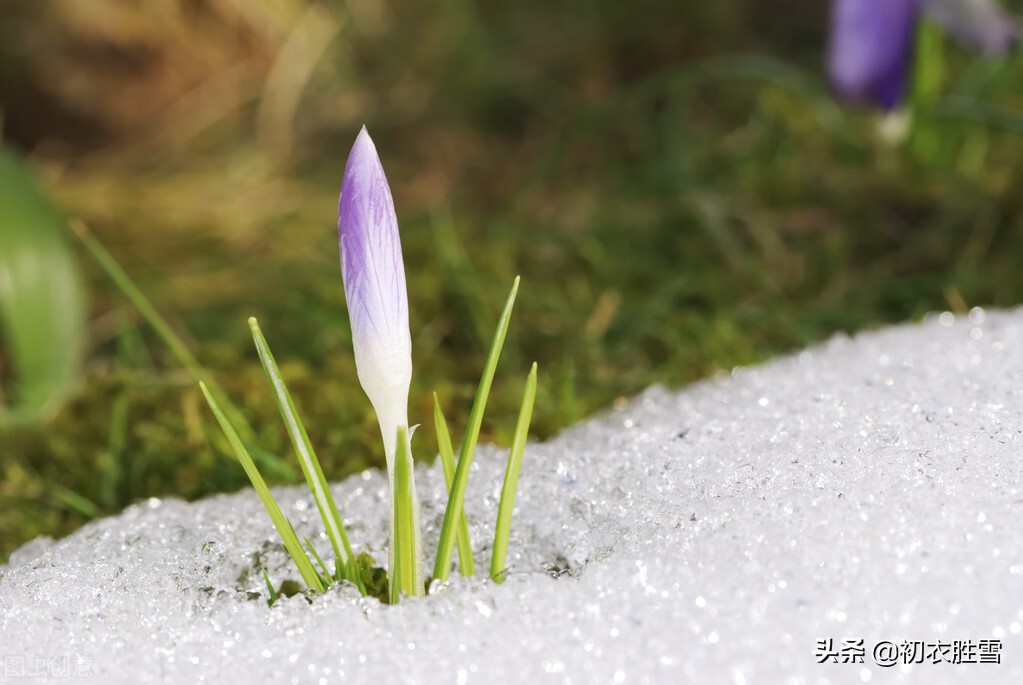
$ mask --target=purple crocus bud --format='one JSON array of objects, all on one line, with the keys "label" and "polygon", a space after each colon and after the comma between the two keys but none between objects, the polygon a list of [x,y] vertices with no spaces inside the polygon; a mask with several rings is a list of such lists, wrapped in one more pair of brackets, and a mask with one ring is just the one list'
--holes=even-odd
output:
[{"label": "purple crocus bud", "polygon": [[851,100],[873,102],[888,110],[894,109],[902,99],[912,59],[918,4],[918,0],[835,0],[833,6],[829,61],[830,78],[835,89],[842,96]]},{"label": "purple crocus bud", "polygon": [[398,427],[408,427],[407,408],[412,366],[406,283],[396,214],[392,197],[377,150],[364,126],[351,149],[343,177],[339,202],[338,234],[342,274],[351,324],[358,377],[375,410],[383,437],[389,473],[392,477]]},{"label": "purple crocus bud", "polygon": [[951,35],[962,42],[990,54],[997,54],[1006,52],[1015,46],[1018,36],[1018,28],[1015,21],[993,0],[922,0],[924,13],[939,24]]}]

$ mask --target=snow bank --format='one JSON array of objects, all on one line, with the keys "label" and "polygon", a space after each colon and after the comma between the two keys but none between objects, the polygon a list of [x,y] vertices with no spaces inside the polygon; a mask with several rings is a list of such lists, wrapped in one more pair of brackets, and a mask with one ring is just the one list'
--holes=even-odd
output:
[{"label": "snow bank", "polygon": [[[0,679],[122,683],[316,683],[691,682],[696,683],[1023,682],[1023,537],[1019,532],[1023,500],[1023,313],[974,313],[970,317],[934,316],[924,322],[830,342],[762,367],[741,369],[674,394],[654,387],[630,403],[526,450],[509,555],[514,570],[504,584],[458,581],[425,599],[388,608],[339,588],[310,602],[299,595],[268,608],[258,567],[265,564],[274,580],[296,577],[253,491],[191,503],[151,500],[57,542],[38,540],[18,550],[0,571]],[[373,471],[334,486],[353,545],[386,559],[386,477]],[[466,500],[479,562],[487,566],[505,453],[481,447]],[[442,513],[440,465],[416,472],[431,557]],[[311,499],[298,487],[276,491],[297,529],[329,549]],[[912,665],[914,645],[931,653]]]}]

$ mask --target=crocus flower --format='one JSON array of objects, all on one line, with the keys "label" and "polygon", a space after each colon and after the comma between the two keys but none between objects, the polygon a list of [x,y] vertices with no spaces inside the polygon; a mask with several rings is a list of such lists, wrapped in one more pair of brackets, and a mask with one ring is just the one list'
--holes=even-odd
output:
[{"label": "crocus flower", "polygon": [[902,99],[910,73],[917,23],[921,16],[927,16],[942,26],[951,36],[966,44],[987,53],[1005,52],[1015,45],[1018,31],[1015,22],[1004,13],[994,0],[835,0],[832,13],[830,47],[828,64],[831,81],[839,95],[849,100],[874,103],[888,111],[895,109]]},{"label": "crocus flower", "polygon": [[408,427],[407,408],[412,366],[406,283],[396,214],[392,197],[376,148],[364,126],[352,147],[344,172],[339,202],[338,232],[342,274],[351,324],[358,377],[375,410],[383,437],[389,473],[393,479],[395,444],[398,427]]},{"label": "crocus flower", "polygon": [[841,96],[851,100],[873,102],[888,110],[894,109],[901,100],[906,84],[908,69],[911,60],[918,4],[917,0],[836,0],[833,6],[829,63],[829,70],[832,83]]},{"label": "crocus flower", "polygon": [[939,24],[953,36],[962,42],[986,53],[993,54],[1003,53],[1014,47],[1017,41],[1018,29],[1014,20],[1009,17],[997,3],[992,0],[922,0],[924,13]]},{"label": "crocus flower", "polygon": [[[412,366],[406,283],[396,214],[392,197],[379,156],[367,130],[363,126],[351,150],[343,176],[339,201],[338,234],[342,275],[351,324],[358,377],[375,410],[383,438],[389,478],[393,494],[395,485],[395,459],[400,428],[409,451],[407,409]],[[413,477],[409,472],[406,506],[412,515],[411,531],[403,527],[411,546],[411,566],[401,571],[413,593],[422,596],[424,589],[418,504]],[[395,552],[398,524],[392,519],[389,550],[389,566],[393,583],[397,574]]]}]

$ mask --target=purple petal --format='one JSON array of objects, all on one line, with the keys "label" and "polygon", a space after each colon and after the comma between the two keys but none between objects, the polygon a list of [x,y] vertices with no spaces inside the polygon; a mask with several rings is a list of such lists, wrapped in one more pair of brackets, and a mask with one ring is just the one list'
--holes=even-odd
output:
[{"label": "purple petal", "polygon": [[407,395],[411,374],[411,340],[409,330],[407,292],[397,220],[392,196],[376,149],[365,127],[359,133],[350,153],[343,177],[339,202],[338,233],[342,274],[352,328],[354,349],[360,381],[380,415],[392,413]]},{"label": "purple petal", "polygon": [[1018,29],[1015,21],[993,0],[923,0],[923,9],[928,16],[937,22],[950,34],[959,40],[984,52],[995,54],[1007,52],[1015,46],[1018,35]]},{"label": "purple petal", "polygon": [[894,109],[902,98],[912,57],[918,6],[917,0],[835,0],[833,7],[829,61],[830,78],[835,89],[842,96],[852,100],[873,102],[888,110]]}]

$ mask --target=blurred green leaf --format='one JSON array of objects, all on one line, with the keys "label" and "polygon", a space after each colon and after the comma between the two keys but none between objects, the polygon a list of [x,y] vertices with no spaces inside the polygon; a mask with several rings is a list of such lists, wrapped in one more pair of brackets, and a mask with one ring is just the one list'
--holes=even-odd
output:
[{"label": "blurred green leaf", "polygon": [[0,369],[9,364],[11,377],[2,391],[7,396],[0,404],[0,418],[33,419],[56,409],[80,371],[85,324],[85,295],[73,255],[68,245],[63,221],[34,183],[25,168],[12,152],[0,147],[0,335]]}]

